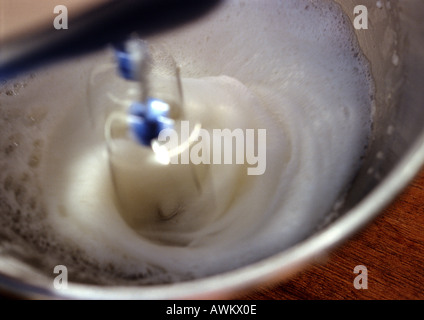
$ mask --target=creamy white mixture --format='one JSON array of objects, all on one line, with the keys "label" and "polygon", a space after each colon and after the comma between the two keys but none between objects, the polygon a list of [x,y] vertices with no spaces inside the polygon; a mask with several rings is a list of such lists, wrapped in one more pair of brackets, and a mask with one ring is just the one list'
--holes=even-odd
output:
[{"label": "creamy white mixture", "polygon": [[[139,163],[117,152],[114,159],[109,158],[104,137],[104,123],[108,113],[116,107],[110,98],[110,92],[124,100],[129,86],[115,76],[102,79],[96,73],[112,61],[110,52],[105,52],[44,71],[10,88],[9,93],[0,95],[3,148],[9,147],[9,153],[1,158],[2,193],[11,211],[30,216],[33,211],[41,212],[38,219],[27,226],[19,219],[22,230],[42,230],[47,225],[57,234],[49,239],[51,247],[60,247],[62,255],[75,250],[94,263],[122,277],[135,279],[141,283],[176,281],[226,271],[273,254],[306,237],[323,219],[343,193],[357,170],[369,134],[371,121],[370,113],[372,86],[367,63],[359,51],[347,19],[333,2],[324,0],[246,1],[228,1],[214,14],[194,24],[148,40],[150,44],[166,47],[181,69],[186,117],[208,129],[221,128],[266,129],[266,172],[259,176],[248,176],[244,165],[204,165],[196,168],[164,167],[145,155]],[[16,191],[24,184],[25,192],[20,201]],[[193,181],[193,172],[198,175],[201,189]],[[168,64],[167,57],[158,56],[159,63]],[[112,183],[110,163],[117,188]]]}]

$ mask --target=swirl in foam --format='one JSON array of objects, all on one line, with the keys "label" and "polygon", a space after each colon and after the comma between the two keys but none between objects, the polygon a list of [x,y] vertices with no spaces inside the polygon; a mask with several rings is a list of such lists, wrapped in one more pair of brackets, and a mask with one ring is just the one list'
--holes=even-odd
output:
[{"label": "swirl in foam", "polygon": [[[189,173],[177,167],[164,169],[159,165],[149,164],[138,170],[124,170],[125,162],[115,169],[115,180],[123,194],[130,194],[137,185],[137,193],[123,201],[132,207],[144,206],[142,216],[132,209],[118,209],[111,177],[103,133],[104,118],[108,107],[103,99],[112,90],[125,92],[128,88],[118,79],[112,78],[89,87],[90,72],[95,67],[110,60],[108,52],[41,73],[26,86],[15,100],[0,101],[9,105],[26,104],[29,109],[41,106],[48,112],[34,130],[24,134],[44,140],[43,153],[32,184],[42,191],[39,200],[46,214],[39,224],[50,226],[67,247],[75,247],[97,265],[109,266],[119,274],[133,277],[142,283],[174,281],[223,272],[262,258],[284,249],[306,237],[331,209],[355,174],[369,134],[371,119],[370,113],[372,85],[367,64],[360,53],[347,20],[337,5],[329,1],[288,0],[284,1],[228,1],[213,15],[195,24],[149,40],[153,44],[165,45],[181,67],[187,118],[200,122],[204,128],[250,128],[267,130],[267,160],[265,173],[261,176],[247,176],[245,167],[237,165],[211,165],[203,171],[201,195],[189,190],[183,197],[177,191],[190,184]],[[165,211],[180,208],[179,213],[169,219],[160,219],[156,213],[158,204]],[[4,165],[10,177],[18,174],[18,164],[11,165],[10,157]],[[8,199],[10,206],[20,207],[13,199]]]}]

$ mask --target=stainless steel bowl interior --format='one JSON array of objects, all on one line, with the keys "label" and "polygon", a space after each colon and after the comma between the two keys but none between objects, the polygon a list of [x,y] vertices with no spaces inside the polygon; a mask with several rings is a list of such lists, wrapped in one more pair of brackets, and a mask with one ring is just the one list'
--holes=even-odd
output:
[{"label": "stainless steel bowl interior", "polygon": [[[371,139],[362,166],[348,192],[346,202],[337,215],[328,217],[326,224],[318,227],[308,238],[285,251],[253,264],[222,274],[202,279],[169,285],[158,285],[146,287],[104,287],[87,284],[69,284],[67,291],[54,291],[51,285],[52,277],[41,273],[33,266],[31,261],[22,256],[8,256],[0,252],[0,286],[5,290],[25,297],[86,298],[158,299],[189,298],[227,298],[239,290],[259,284],[283,280],[302,268],[305,263],[319,257],[348,238],[368,223],[388,205],[416,174],[424,162],[424,113],[421,109],[424,105],[424,22],[424,4],[421,0],[399,1],[385,1],[365,0],[361,1],[337,0],[352,21],[354,17],[353,8],[360,3],[368,8],[369,18],[369,30],[355,30],[361,47],[371,64],[372,72],[376,87],[375,94],[374,119]],[[0,241],[8,241],[0,232]]]}]

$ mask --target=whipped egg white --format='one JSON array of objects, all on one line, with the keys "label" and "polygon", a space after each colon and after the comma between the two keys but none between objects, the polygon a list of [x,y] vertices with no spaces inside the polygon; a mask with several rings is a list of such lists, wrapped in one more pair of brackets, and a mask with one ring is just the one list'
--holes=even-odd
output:
[{"label": "whipped egg white", "polygon": [[[76,270],[96,269],[95,281],[102,282],[100,274],[109,274],[112,282],[124,279],[143,284],[169,282],[201,277],[233,269],[261,259],[283,250],[307,237],[332,209],[334,203],[341,197],[356,173],[370,133],[373,86],[367,61],[360,51],[348,19],[334,2],[325,0],[248,1],[230,0],[209,16],[192,24],[145,40],[152,46],[159,45],[165,47],[179,66],[184,97],[185,118],[207,129],[266,129],[266,169],[262,175],[248,176],[245,165],[204,164],[191,166],[163,165],[154,161],[150,150],[144,150],[140,160],[125,148],[116,149],[111,156],[104,135],[104,123],[115,107],[108,97],[109,92],[125,93],[130,89],[116,76],[93,82],[93,75],[99,66],[110,64],[113,55],[107,51],[43,71],[23,81],[14,95],[0,95],[2,131],[1,145],[10,152],[1,159],[2,194],[11,213],[39,217],[18,220],[19,225],[37,244],[37,234],[48,231],[50,245],[38,244],[47,254],[49,263],[74,264]],[[14,227],[13,218],[2,217],[3,225]],[[158,55],[155,59],[166,66],[168,57]],[[25,194],[16,192],[25,185]]]}]

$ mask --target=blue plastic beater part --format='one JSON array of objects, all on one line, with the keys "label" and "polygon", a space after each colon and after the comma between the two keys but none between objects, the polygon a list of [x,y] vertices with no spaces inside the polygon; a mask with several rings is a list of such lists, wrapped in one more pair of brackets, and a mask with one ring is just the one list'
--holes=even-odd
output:
[{"label": "blue plastic beater part", "polygon": [[[172,128],[173,126],[173,120],[169,118],[170,110],[170,105],[164,101],[148,96],[144,102],[136,101],[132,103],[128,110],[129,118],[129,125],[132,136],[135,137],[136,141],[142,145],[150,147],[152,140],[157,138],[162,130]],[[143,43],[137,40],[131,39],[126,42],[115,45],[115,54],[118,66],[119,74],[124,78],[131,81],[142,81],[142,65],[145,58]]]}]

